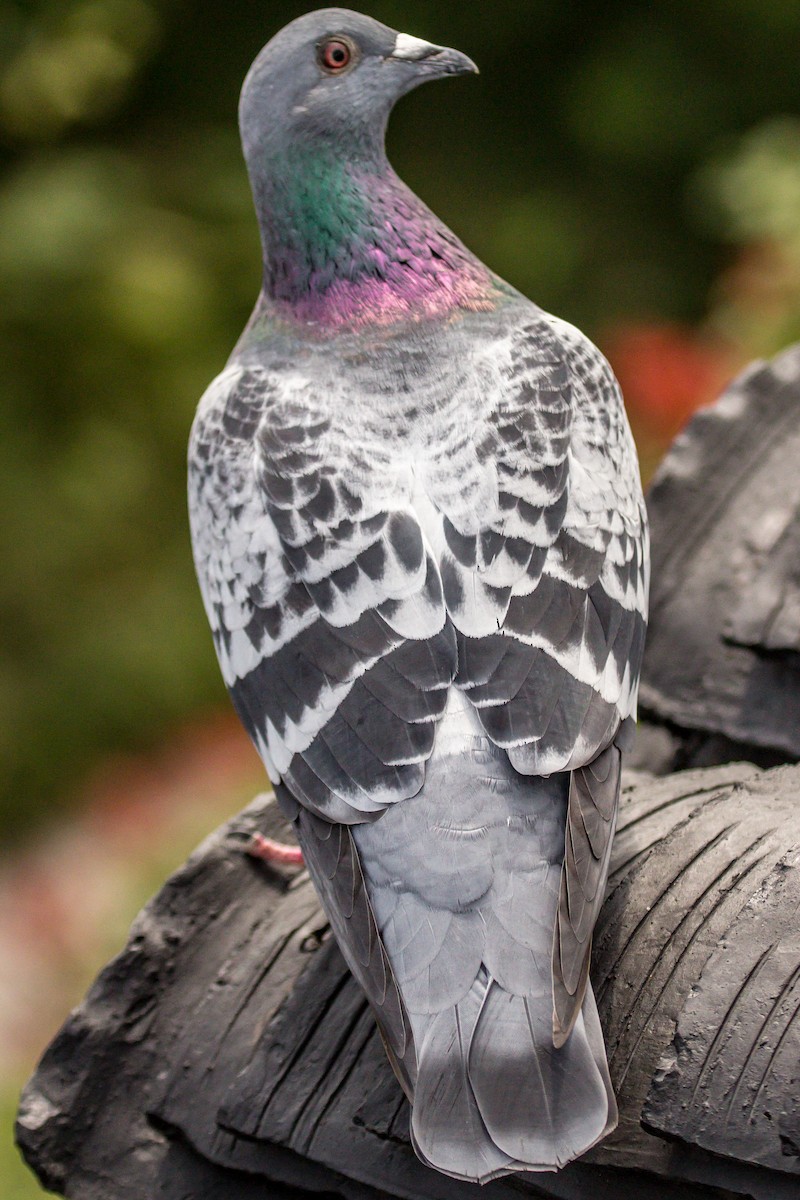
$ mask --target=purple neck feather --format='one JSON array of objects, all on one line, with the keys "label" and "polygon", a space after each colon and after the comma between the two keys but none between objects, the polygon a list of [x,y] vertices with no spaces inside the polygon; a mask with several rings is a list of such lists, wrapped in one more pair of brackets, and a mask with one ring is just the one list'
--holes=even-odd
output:
[{"label": "purple neck feather", "polygon": [[484,310],[494,307],[498,295],[490,272],[396,175],[387,162],[342,164],[340,160],[286,156],[280,170],[270,174],[275,182],[260,197],[264,251],[264,296],[289,318],[333,328],[385,325],[446,315],[456,310]]}]

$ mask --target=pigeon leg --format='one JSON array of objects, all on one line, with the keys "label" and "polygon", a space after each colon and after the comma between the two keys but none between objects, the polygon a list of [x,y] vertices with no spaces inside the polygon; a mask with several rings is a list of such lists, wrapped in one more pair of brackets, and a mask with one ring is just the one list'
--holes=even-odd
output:
[{"label": "pigeon leg", "polygon": [[259,833],[253,833],[247,848],[247,853],[251,856],[269,863],[294,866],[304,866],[303,854],[299,847],[286,844],[270,839]]}]

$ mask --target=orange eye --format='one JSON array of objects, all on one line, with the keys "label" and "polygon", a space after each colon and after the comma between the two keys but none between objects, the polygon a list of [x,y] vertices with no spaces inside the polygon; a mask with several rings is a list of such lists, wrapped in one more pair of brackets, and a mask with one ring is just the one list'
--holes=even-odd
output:
[{"label": "orange eye", "polygon": [[339,39],[331,39],[322,46],[320,53],[320,63],[328,72],[335,73],[341,71],[349,65],[352,57],[351,47],[345,42]]}]

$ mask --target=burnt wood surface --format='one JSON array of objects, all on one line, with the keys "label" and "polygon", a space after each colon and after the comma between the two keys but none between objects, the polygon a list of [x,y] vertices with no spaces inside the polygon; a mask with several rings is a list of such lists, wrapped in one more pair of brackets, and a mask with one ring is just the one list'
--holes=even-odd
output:
[{"label": "burnt wood surface", "polygon": [[708,763],[746,757],[763,765],[800,758],[800,407],[800,346],[794,346],[768,363],[756,363],[735,381],[714,405],[698,413],[674,442],[656,475],[648,496],[652,553],[651,612],[640,693],[641,712],[650,721],[670,723],[677,735],[672,756],[665,756],[664,766]]},{"label": "burnt wood surface", "polygon": [[273,801],[261,798],[206,842],[139,917],[124,952],[107,968],[46,1053],[23,1098],[17,1135],[27,1158],[48,1184],[79,1200],[214,1198],[292,1195],[291,1188],[356,1197],[509,1197],[522,1191],[533,1196],[699,1200],[734,1195],[780,1200],[800,1191],[796,1070],[800,1032],[796,922],[800,891],[800,766],[762,772],[750,763],[627,781],[608,894],[597,928],[593,972],[621,1114],[620,1130],[587,1157],[557,1174],[516,1177],[479,1188],[451,1180],[419,1164],[408,1143],[408,1112],[361,994],[345,969],[305,873],[269,869],[244,854],[245,839],[254,828],[284,835]]}]

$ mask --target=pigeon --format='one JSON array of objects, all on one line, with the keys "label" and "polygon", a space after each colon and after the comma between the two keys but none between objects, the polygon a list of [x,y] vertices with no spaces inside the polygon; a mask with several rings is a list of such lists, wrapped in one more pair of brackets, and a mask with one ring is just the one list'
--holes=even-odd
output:
[{"label": "pigeon", "polygon": [[631,740],[646,620],[648,561],[646,522],[635,450],[616,380],[601,353],[574,326],[543,311],[487,268],[400,179],[386,160],[385,130],[394,102],[424,81],[477,71],[469,58],[345,9],[305,14],[282,29],[259,54],[242,85],[240,127],[263,247],[263,286],[232,357],[200,401],[189,444],[189,498],[196,569],[225,684],[264,763],[349,968],[374,1010],[389,1060],[411,1103],[411,1140],[421,1161],[452,1177],[483,1182],[514,1171],[557,1171],[614,1128],[617,1113],[589,971],[592,933],[604,893],[619,793],[621,757]]}]

